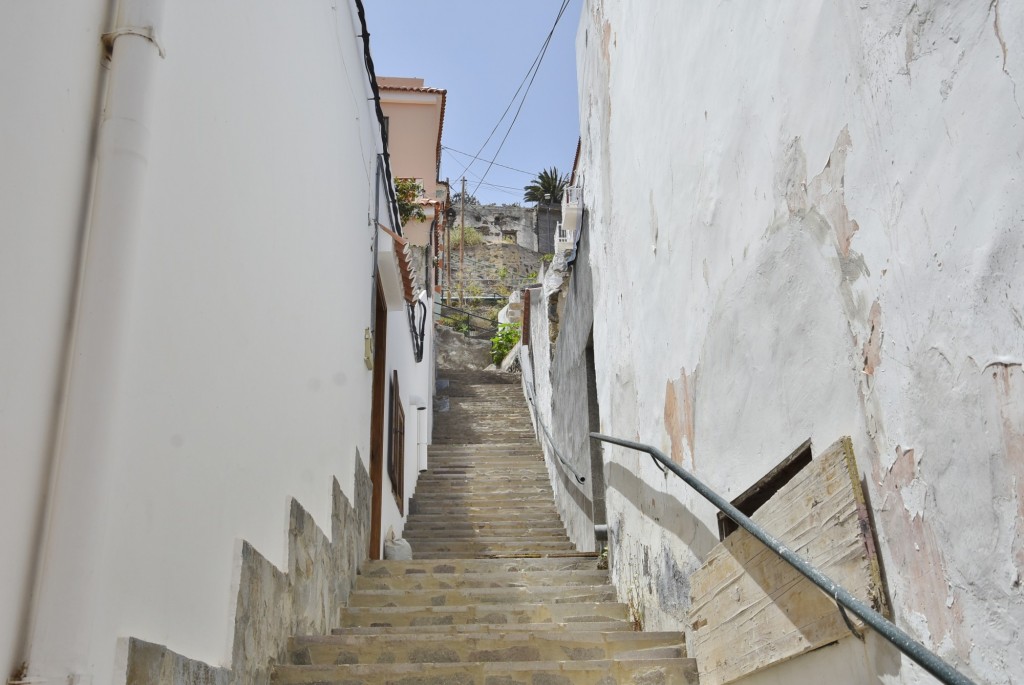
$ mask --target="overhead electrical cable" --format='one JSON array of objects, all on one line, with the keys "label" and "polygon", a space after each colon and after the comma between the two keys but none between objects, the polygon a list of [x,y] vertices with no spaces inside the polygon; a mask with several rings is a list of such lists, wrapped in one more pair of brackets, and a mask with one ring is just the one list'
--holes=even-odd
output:
[{"label": "overhead electrical cable", "polygon": [[[482,185],[488,187],[496,189],[504,189],[510,191],[514,191],[518,194],[521,194],[522,190],[519,186],[510,186],[492,183],[490,182],[482,182]],[[471,177],[472,180],[478,181],[482,180],[480,176],[470,171],[467,171],[467,176]],[[531,174],[531,176],[535,176],[535,174]]]},{"label": "overhead electrical cable", "polygon": [[515,124],[524,105],[528,94],[537,75],[541,64],[551,41],[554,32],[568,5],[571,0],[563,0],[562,4],[537,60],[535,60],[535,65],[533,71],[515,114],[499,146],[494,155],[489,162],[488,166],[473,192],[475,194],[480,185],[487,176],[494,164]]},{"label": "overhead electrical cable", "polygon": [[[564,0],[563,1],[551,30],[548,34],[537,55],[503,113],[484,142],[472,158],[456,176],[461,177],[480,157],[484,149],[493,137],[517,99],[527,81],[531,84],[542,61],[551,40],[554,30],[570,1]],[[519,110],[522,108],[522,102],[520,102]],[[530,88],[527,84],[527,93]],[[525,100],[525,92],[522,99]]]},{"label": "overhead electrical cable", "polygon": [[[495,166],[525,174],[532,177],[536,176],[536,172],[531,172],[495,162]],[[476,159],[471,153],[467,153],[447,146],[442,145],[443,150]],[[465,172],[466,168],[462,171]]]},{"label": "overhead electrical cable", "polygon": [[482,144],[475,155],[471,155],[472,158],[455,177],[460,177],[478,160],[480,155],[488,144],[515,103],[522,89],[537,66],[547,48],[550,37],[550,33],[549,36],[542,46],[506,107],[486,139]]}]

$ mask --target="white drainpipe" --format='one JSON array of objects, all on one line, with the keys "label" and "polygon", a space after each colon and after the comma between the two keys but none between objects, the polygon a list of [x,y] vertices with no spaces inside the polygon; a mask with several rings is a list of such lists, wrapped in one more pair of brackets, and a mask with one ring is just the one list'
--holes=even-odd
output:
[{"label": "white drainpipe", "polygon": [[[98,659],[101,673],[109,671],[113,644],[93,650],[93,618],[103,615],[113,597],[100,596],[96,579],[97,560],[104,558],[105,532],[109,518],[118,515],[118,493],[112,490],[120,465],[109,428],[119,396],[119,366],[138,234],[142,231],[142,205],[148,162],[149,119],[153,81],[164,55],[157,36],[165,0],[112,0],[116,3],[114,29],[102,38],[110,53],[104,105],[97,120],[98,134],[92,184],[69,349],[70,356],[62,392],[60,418],[29,628],[27,683],[93,683]],[[107,641],[112,636],[98,633],[95,638]],[[115,682],[124,680],[124,674],[114,674]]]},{"label": "white drainpipe", "polygon": [[417,406],[417,451],[418,471],[424,471],[428,469],[427,454],[428,413],[425,406]]}]

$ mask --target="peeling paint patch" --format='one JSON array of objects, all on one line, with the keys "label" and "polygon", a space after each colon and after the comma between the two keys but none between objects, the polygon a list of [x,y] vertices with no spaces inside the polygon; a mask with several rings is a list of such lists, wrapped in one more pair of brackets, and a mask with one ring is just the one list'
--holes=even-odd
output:
[{"label": "peeling paint patch", "polygon": [[612,36],[612,31],[610,23],[606,20],[604,20],[602,27],[601,54],[606,64],[610,63],[610,47]]},{"label": "peeling paint patch", "polygon": [[1021,577],[1024,572],[1024,369],[1020,365],[996,364],[992,371],[1000,417],[1002,438],[1007,470],[1013,477],[1012,489],[1016,502],[1017,514],[1014,526],[1014,537],[1012,545],[1012,557],[1017,570],[1017,585],[1021,584]]},{"label": "peeling paint patch", "polygon": [[888,545],[892,556],[890,565],[914,589],[913,598],[898,600],[895,596],[899,588],[891,588],[894,606],[915,606],[918,611],[904,617],[918,638],[933,646],[947,640],[951,641],[957,654],[964,659],[968,656],[970,644],[959,629],[964,620],[959,597],[960,591],[949,584],[944,560],[937,538],[925,518],[927,484],[918,477],[918,467],[923,456],[916,454],[914,449],[896,446],[896,460],[885,474],[877,461],[871,466],[874,479],[879,485],[885,501],[875,515],[882,519],[887,538],[901,542]]},{"label": "peeling paint patch", "polygon": [[845,178],[847,157],[852,144],[848,126],[842,129],[837,137],[834,147],[824,168],[808,185],[808,194],[812,203],[826,218],[834,230],[840,254],[843,258],[850,258],[852,238],[859,229],[858,223],[850,218],[845,202]]},{"label": "peeling paint patch", "polygon": [[691,470],[695,470],[694,445],[695,430],[694,413],[694,390],[690,375],[682,368],[678,379],[666,381],[664,416],[664,422],[671,441],[671,457],[674,462],[681,465],[688,465]]},{"label": "peeling paint patch", "polygon": [[863,355],[863,371],[868,375],[873,375],[876,369],[881,363],[882,334],[881,323],[881,312],[879,302],[876,300],[872,305],[870,310],[868,323],[870,327],[870,332],[868,340],[864,344],[862,349]]}]

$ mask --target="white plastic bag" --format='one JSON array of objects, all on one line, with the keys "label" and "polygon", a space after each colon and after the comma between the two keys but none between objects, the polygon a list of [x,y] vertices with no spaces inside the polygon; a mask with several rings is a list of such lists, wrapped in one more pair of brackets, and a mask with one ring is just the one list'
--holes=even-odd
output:
[{"label": "white plastic bag", "polygon": [[384,543],[384,559],[389,560],[411,560],[413,559],[411,546],[408,541],[395,537],[394,529],[390,529]]}]

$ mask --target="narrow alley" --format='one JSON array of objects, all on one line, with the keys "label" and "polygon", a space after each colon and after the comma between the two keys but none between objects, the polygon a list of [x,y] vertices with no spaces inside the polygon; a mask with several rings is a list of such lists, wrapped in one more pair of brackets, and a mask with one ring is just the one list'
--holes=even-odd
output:
[{"label": "narrow alley", "polygon": [[533,436],[529,414],[517,376],[496,371],[447,371],[450,411],[438,413],[428,470],[420,475],[404,536],[412,544],[413,561],[370,561],[363,567],[339,627],[331,635],[294,637],[289,651],[293,665],[278,667],[273,680],[280,685],[311,683],[442,685],[589,685],[697,683],[695,663],[686,657],[682,632],[637,632],[628,607],[619,602],[596,553],[576,553],[555,510],[542,453]]}]

